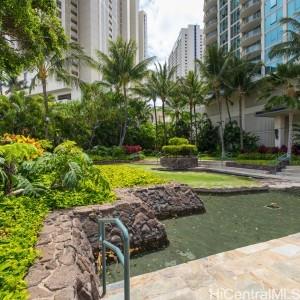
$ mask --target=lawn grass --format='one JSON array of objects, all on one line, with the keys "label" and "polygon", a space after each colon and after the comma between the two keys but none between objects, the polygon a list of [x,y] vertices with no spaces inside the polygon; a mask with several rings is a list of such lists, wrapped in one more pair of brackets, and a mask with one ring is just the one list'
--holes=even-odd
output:
[{"label": "lawn grass", "polygon": [[229,188],[246,187],[250,187],[261,186],[260,182],[252,178],[221,174],[205,172],[195,172],[189,171],[185,172],[179,171],[174,172],[168,171],[164,171],[152,170],[153,166],[145,165],[135,165],[136,168],[141,168],[149,171],[167,180],[178,183],[187,184],[192,187],[199,188],[205,188],[209,189],[218,188]]}]

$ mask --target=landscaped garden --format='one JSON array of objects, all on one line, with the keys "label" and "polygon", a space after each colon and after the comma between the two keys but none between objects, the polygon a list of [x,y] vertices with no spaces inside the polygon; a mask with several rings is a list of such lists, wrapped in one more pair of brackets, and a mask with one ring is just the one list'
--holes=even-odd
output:
[{"label": "landscaped garden", "polygon": [[[56,1],[24,1],[24,7],[16,0],[3,0],[0,10],[0,299],[9,300],[28,299],[28,288],[39,292],[39,284],[54,273],[58,259],[64,268],[80,261],[82,265],[65,277],[69,280],[78,275],[69,286],[76,282],[88,296],[92,285],[87,279],[86,286],[78,279],[85,272],[99,279],[96,270],[99,248],[98,217],[119,217],[130,230],[131,253],[146,254],[132,260],[133,274],[140,274],[242,246],[278,237],[300,231],[298,218],[300,209],[298,192],[274,192],[251,195],[225,196],[198,196],[193,188],[205,190],[240,188],[254,188],[263,186],[260,181],[252,178],[205,172],[196,168],[199,160],[231,161],[241,166],[245,165],[274,168],[283,162],[300,166],[300,127],[294,122],[300,109],[299,80],[300,76],[299,53],[299,21],[289,19],[282,22],[297,24],[292,41],[276,46],[270,53],[271,57],[290,56],[292,61],[278,66],[276,71],[257,81],[262,65],[223,51],[215,45],[206,50],[203,60],[195,62],[200,72],[190,71],[186,77],[174,80],[176,69],[156,61],[154,70],[150,70],[154,57],[136,63],[137,44],[133,41],[124,41],[122,37],[110,42],[107,53],[97,52],[96,58],[87,57],[82,46],[71,41],[66,35],[57,16]],[[278,132],[272,130],[271,146],[264,146],[256,134],[245,130],[243,121],[245,97],[255,92],[267,111],[286,109],[288,122],[286,146],[273,147]],[[79,99],[63,102],[49,92],[50,80],[57,80],[68,90],[75,88],[81,91]],[[101,82],[83,82],[70,66],[89,67],[102,78]],[[198,112],[199,105],[216,107],[219,120],[213,123],[209,116]],[[122,239],[111,226],[108,238],[118,246]],[[39,275],[30,279],[36,283],[28,287],[25,278],[31,269]],[[233,119],[231,113],[234,103],[240,108],[237,120]],[[86,267],[82,261],[75,259],[76,255],[89,259],[90,266]],[[57,292],[57,277],[47,291]],[[41,238],[43,251],[37,250]],[[46,230],[39,237],[44,223]],[[297,45],[291,53],[289,46]],[[43,92],[39,95],[37,87],[41,87]],[[149,249],[160,252],[147,253]],[[27,83],[29,72],[32,76]]]}]

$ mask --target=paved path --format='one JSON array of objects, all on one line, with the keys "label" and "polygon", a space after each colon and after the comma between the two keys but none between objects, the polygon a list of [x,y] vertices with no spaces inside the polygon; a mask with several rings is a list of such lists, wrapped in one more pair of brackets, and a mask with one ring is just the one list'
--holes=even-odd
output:
[{"label": "paved path", "polygon": [[[241,248],[231,251],[218,254],[184,264],[143,275],[135,277],[131,279],[131,300],[222,300],[220,299],[258,300],[262,299],[267,300],[300,300],[300,233],[287,237]],[[108,295],[103,299],[108,300],[123,300],[123,294],[122,284],[118,283],[108,287]]]}]

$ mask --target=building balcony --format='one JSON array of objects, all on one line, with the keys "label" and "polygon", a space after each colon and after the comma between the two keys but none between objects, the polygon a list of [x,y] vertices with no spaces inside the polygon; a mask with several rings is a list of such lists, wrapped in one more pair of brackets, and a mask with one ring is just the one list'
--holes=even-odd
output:
[{"label": "building balcony", "polygon": [[217,31],[213,31],[215,32],[212,32],[205,36],[205,45],[208,46],[209,46],[217,42]]},{"label": "building balcony", "polygon": [[204,6],[204,12],[206,13],[209,9],[213,7],[217,7],[217,0],[206,0]]},{"label": "building balcony", "polygon": [[261,5],[261,1],[259,0],[249,0],[242,4],[241,11],[241,18],[244,18],[250,16],[259,11],[260,11]]},{"label": "building balcony", "polygon": [[217,20],[213,20],[213,19],[211,20],[207,23],[205,25],[204,32],[206,35],[213,31],[216,31],[217,29]]},{"label": "building balcony", "polygon": [[244,33],[256,28],[257,27],[261,24],[261,16],[260,12],[258,12],[254,14],[243,19],[241,23],[241,32]]},{"label": "building balcony", "polygon": [[208,10],[207,11],[205,14],[204,19],[205,24],[207,22],[211,19],[215,19],[217,16],[217,7],[214,7],[214,6]]},{"label": "building balcony", "polygon": [[241,43],[242,48],[250,46],[251,44],[255,44],[257,42],[261,39],[261,30],[259,26],[258,28],[252,31],[248,32],[242,36]]},{"label": "building balcony", "polygon": [[242,54],[243,57],[249,60],[253,60],[261,56],[261,47],[260,43],[259,43],[254,44],[254,45],[247,48],[243,49]]}]

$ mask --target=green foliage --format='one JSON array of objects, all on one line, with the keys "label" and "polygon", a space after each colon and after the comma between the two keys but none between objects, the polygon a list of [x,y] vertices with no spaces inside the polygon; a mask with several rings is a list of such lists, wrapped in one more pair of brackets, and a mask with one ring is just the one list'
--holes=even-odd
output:
[{"label": "green foliage", "polygon": [[217,152],[219,143],[219,138],[218,127],[214,126],[213,125],[210,119],[209,119],[207,115],[204,115],[200,120],[198,124],[198,128],[197,145],[199,151],[202,152],[214,153]]},{"label": "green foliage", "polygon": [[189,143],[189,141],[188,140],[184,138],[175,137],[170,139],[169,140],[169,145],[173,145],[177,146],[182,145],[188,145]]},{"label": "green foliage", "polygon": [[1,194],[0,201],[0,287],[0,299],[27,299],[26,285],[24,278],[29,267],[31,266],[38,254],[34,247],[37,240],[37,233],[40,229],[45,216],[49,209],[43,200],[35,201],[31,198],[27,197],[4,197]]},{"label": "green foliage", "polygon": [[[235,153],[239,152],[241,148],[240,147],[240,128],[235,120],[234,122],[228,123],[225,125],[224,136],[224,140],[227,151],[229,151]],[[257,149],[258,137],[253,134],[245,132],[243,132],[243,134],[244,150],[249,151],[253,151]]]},{"label": "green foliage", "polygon": [[143,186],[161,184],[166,183],[166,180],[165,180],[151,172],[143,170],[142,169],[129,166],[121,165],[108,165],[104,166],[100,166],[98,167],[103,175],[108,181],[112,188],[122,188],[138,186]]},{"label": "green foliage", "polygon": [[246,153],[240,154],[237,156],[237,160],[276,160],[281,154],[262,153],[256,152],[252,152],[250,153]]},{"label": "green foliage", "polygon": [[167,146],[164,146],[162,149],[163,154],[167,156],[190,156],[197,155],[198,153],[197,147],[194,145],[171,145]]},{"label": "green foliage", "polygon": [[25,160],[29,160],[37,156],[38,155],[38,151],[37,150],[33,145],[20,143],[16,143],[12,144],[0,145],[0,156],[4,158],[6,162],[11,163],[20,163],[24,161]]},{"label": "green foliage", "polygon": [[30,67],[35,62],[41,58],[45,51],[49,51],[59,53],[66,43],[66,37],[60,21],[57,15],[56,1],[52,0],[43,0],[39,1],[29,0],[23,0],[20,4],[20,0],[2,0],[0,8],[0,81],[2,81],[3,74],[16,75],[24,68]]}]

